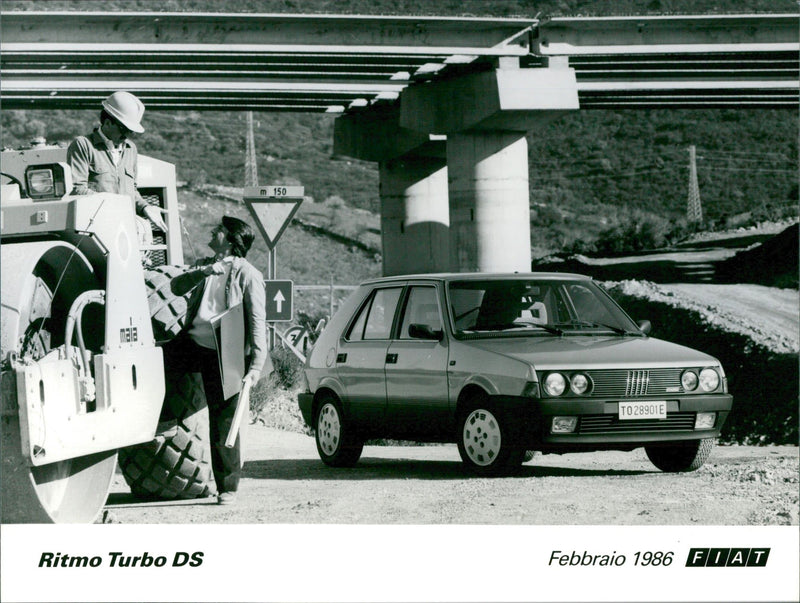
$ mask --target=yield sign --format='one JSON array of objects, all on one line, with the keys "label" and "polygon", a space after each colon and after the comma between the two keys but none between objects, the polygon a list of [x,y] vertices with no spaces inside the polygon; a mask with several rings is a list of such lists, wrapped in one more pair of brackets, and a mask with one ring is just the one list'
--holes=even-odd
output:
[{"label": "yield sign", "polygon": [[303,186],[289,186],[272,185],[260,187],[245,187],[243,199],[260,230],[270,250],[273,250],[278,240],[294,216],[303,200],[304,190]]}]

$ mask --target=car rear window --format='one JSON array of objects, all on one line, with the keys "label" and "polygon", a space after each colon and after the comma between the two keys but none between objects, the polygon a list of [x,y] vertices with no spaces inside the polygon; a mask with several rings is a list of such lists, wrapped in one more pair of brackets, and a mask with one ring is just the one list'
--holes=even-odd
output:
[{"label": "car rear window", "polygon": [[389,339],[393,320],[402,289],[402,287],[378,288],[371,296],[367,303],[363,305],[357,317],[347,334],[346,338],[350,341],[381,339]]}]

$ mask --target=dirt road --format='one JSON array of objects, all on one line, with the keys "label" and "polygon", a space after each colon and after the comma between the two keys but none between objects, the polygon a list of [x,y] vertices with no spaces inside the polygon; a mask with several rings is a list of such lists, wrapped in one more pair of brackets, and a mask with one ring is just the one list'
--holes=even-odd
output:
[{"label": "dirt road", "polygon": [[251,425],[246,430],[244,476],[235,506],[217,506],[214,499],[173,503],[141,503],[132,498],[122,477],[117,475],[107,507],[113,521],[124,523],[279,523],[384,524],[606,524],[629,525],[798,525],[798,447],[716,447],[706,465],[694,473],[676,475],[658,472],[648,461],[643,451],[536,456],[516,477],[489,479],[472,477],[463,471],[455,445],[408,447],[366,447],[360,463],[353,469],[332,469],[323,465],[317,455],[313,437]]},{"label": "dirt road", "polygon": [[794,290],[774,288],[751,284],[726,285],[718,284],[659,284],[643,281],[622,281],[618,285],[622,293],[698,312],[707,323],[730,332],[746,335],[756,343],[778,353],[797,353],[800,348],[800,299]]}]

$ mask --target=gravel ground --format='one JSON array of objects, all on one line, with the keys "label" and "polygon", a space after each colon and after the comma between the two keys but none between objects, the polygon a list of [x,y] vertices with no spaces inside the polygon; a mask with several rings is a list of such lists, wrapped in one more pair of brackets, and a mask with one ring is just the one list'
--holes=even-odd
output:
[{"label": "gravel ground", "polygon": [[132,498],[120,474],[115,478],[108,506],[108,520],[123,523],[290,523],[372,524],[687,525],[798,525],[798,448],[790,446],[759,447],[718,445],[705,465],[696,472],[684,474],[662,474],[649,463],[643,450],[538,456],[524,466],[519,476],[491,479],[474,477],[463,470],[455,445],[421,446],[368,446],[355,469],[333,469],[322,465],[310,436],[250,424],[246,430],[244,475],[236,505],[219,507],[212,498],[198,501],[142,503]]}]

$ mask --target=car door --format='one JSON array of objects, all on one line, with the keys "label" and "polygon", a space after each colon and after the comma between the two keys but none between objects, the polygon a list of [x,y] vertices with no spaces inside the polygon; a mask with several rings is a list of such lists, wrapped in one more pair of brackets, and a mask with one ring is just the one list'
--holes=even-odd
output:
[{"label": "car door", "polygon": [[361,307],[339,343],[336,362],[336,371],[345,390],[345,411],[355,424],[370,432],[378,432],[385,423],[386,411],[386,386],[384,369],[394,318],[403,287],[403,285],[376,288]]},{"label": "car door", "polygon": [[[409,437],[432,436],[443,432],[447,429],[448,407],[448,380],[447,375],[448,353],[447,339],[444,335],[439,289],[433,284],[410,284],[406,291],[396,334],[388,348],[386,359],[387,417],[387,428],[392,435]],[[423,336],[419,333],[413,334],[411,324],[428,327],[429,334]],[[430,332],[441,334],[439,339],[431,338]]]}]

